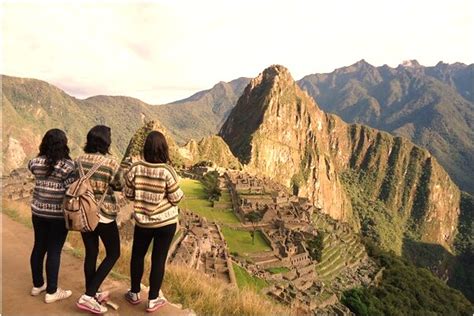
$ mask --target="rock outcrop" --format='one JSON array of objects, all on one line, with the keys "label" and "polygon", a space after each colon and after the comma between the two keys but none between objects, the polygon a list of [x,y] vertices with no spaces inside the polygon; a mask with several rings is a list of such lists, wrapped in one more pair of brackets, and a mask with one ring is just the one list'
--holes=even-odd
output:
[{"label": "rock outcrop", "polygon": [[221,137],[214,135],[203,138],[198,142],[191,140],[183,146],[178,149],[178,151],[187,165],[193,165],[201,161],[211,161],[221,167],[235,169],[239,169],[241,165],[236,157],[233,155],[228,146]]}]

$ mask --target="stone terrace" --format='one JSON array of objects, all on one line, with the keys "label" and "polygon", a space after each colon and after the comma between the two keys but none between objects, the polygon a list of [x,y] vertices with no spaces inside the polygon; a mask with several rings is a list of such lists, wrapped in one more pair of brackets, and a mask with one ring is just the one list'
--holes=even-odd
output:
[{"label": "stone terrace", "polygon": [[226,243],[220,229],[219,225],[215,223],[208,223],[206,219],[199,216],[191,212],[182,212],[180,221],[181,231],[171,247],[168,260],[171,264],[184,265],[194,269],[199,270],[212,277],[218,278],[230,283],[235,284],[235,275],[232,266]]}]

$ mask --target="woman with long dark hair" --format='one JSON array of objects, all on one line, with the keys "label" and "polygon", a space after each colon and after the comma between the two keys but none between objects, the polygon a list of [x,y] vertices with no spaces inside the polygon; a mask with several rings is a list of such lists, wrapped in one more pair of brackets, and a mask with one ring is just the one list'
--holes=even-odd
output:
[{"label": "woman with long dark hair", "polygon": [[130,303],[137,304],[141,301],[139,293],[144,269],[144,258],[152,241],[153,241],[151,264],[151,270],[149,278],[150,289],[148,295],[147,311],[151,313],[167,303],[159,294],[165,271],[165,264],[169,248],[176,230],[178,219],[178,209],[177,205],[183,197],[183,193],[178,184],[178,176],[170,163],[168,146],[164,135],[157,131],[152,131],[146,138],[143,150],[143,159],[133,164],[126,175],[124,192],[127,198],[134,201],[134,215],[135,223],[131,262],[131,289],[124,295]]},{"label": "woman with long dark hair", "polygon": [[[34,234],[34,245],[30,260],[33,281],[32,296],[37,296],[46,290],[45,302],[49,303],[68,298],[73,292],[58,288],[58,277],[61,253],[67,234],[62,207],[65,192],[67,188],[75,179],[75,166],[69,155],[70,151],[67,144],[67,137],[61,129],[51,129],[45,134],[39,147],[39,152],[38,156],[29,161],[28,168],[35,177],[35,183],[31,205]],[[46,255],[46,282],[44,282],[43,271],[43,263]]]},{"label": "woman with long dark hair", "polygon": [[[78,167],[83,169],[83,174],[87,174],[94,166],[98,164],[99,168],[89,179],[93,189],[96,200],[100,201],[103,195],[105,194],[99,213],[100,220],[95,230],[90,232],[81,233],[85,249],[85,255],[84,270],[86,291],[79,299],[76,304],[80,309],[97,314],[101,314],[107,312],[107,308],[100,304],[108,298],[108,292],[99,290],[102,283],[112,269],[120,255],[120,239],[116,221],[117,213],[119,211],[114,191],[122,191],[122,172],[116,160],[112,157],[108,156],[111,143],[111,131],[109,127],[102,125],[97,125],[90,130],[87,135],[87,141],[83,151],[86,153],[77,158],[76,163]],[[97,259],[99,251],[99,238],[105,246],[106,256],[97,268]]]}]

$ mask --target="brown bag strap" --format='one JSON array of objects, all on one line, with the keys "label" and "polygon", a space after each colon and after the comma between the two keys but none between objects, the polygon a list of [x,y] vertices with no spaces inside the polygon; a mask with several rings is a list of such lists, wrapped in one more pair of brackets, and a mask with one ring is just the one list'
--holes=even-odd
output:
[{"label": "brown bag strap", "polygon": [[[88,172],[85,176],[84,174],[84,170],[82,165],[80,161],[80,159],[78,159],[79,169],[80,177],[83,178],[88,179],[104,164],[106,159],[104,157],[102,160],[93,165],[93,166]],[[109,187],[109,185],[108,184],[101,198],[98,203],[99,208],[103,201],[104,201]]]},{"label": "brown bag strap", "polygon": [[93,165],[86,175],[84,175],[84,170],[82,165],[80,159],[78,159],[79,169],[80,177],[83,178],[88,179],[104,164],[105,160],[105,158],[102,159],[102,160]]},{"label": "brown bag strap", "polygon": [[109,187],[109,185],[107,185],[107,186],[104,193],[103,194],[98,204],[99,208],[100,206],[103,202],[104,201],[108,191]]}]

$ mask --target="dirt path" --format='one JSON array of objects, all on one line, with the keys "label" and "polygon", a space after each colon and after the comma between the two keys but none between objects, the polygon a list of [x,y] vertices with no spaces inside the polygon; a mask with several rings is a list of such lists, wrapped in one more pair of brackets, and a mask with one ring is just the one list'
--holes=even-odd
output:
[{"label": "dirt path", "polygon": [[[44,295],[33,297],[29,294],[32,284],[29,260],[33,242],[33,234],[32,230],[14,221],[1,212],[2,246],[2,286],[1,290],[2,302],[0,309],[0,315],[11,316],[30,315],[90,315],[89,313],[81,311],[75,306],[75,302],[84,291],[84,281],[82,261],[65,252],[62,254],[59,285],[74,292],[72,296],[66,300],[49,304],[44,303]],[[145,302],[133,307],[122,297],[128,287],[127,283],[107,278],[102,288],[111,290],[111,299],[120,306],[117,312],[108,306],[109,311],[104,315],[189,315],[189,312],[168,304],[152,314],[145,312]],[[146,297],[146,292],[141,295]]]}]

